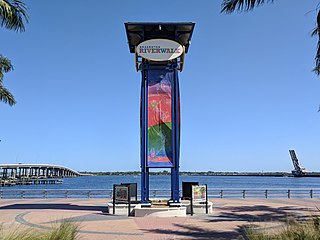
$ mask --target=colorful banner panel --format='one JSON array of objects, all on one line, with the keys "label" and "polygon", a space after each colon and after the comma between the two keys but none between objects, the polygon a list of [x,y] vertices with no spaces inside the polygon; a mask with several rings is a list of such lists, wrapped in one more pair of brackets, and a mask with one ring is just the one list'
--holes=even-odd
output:
[{"label": "colorful banner panel", "polygon": [[173,148],[172,144],[173,140],[172,127],[172,87],[174,79],[174,72],[162,69],[163,70],[149,70],[148,73],[148,144],[148,156],[147,167],[174,167],[173,158]]}]

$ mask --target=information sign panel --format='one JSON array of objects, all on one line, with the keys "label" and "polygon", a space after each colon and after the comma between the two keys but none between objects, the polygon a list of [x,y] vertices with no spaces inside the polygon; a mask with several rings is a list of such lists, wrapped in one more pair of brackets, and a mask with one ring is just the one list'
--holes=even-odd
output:
[{"label": "information sign panel", "polygon": [[136,199],[134,200],[137,201],[137,183],[121,183],[121,185],[128,186],[130,186],[130,201],[131,199],[132,198]]},{"label": "information sign panel", "polygon": [[113,214],[115,214],[116,204],[120,203],[124,204],[128,204],[128,216],[130,216],[131,212],[131,205],[130,188],[130,184],[126,185],[113,184]]},{"label": "information sign panel", "polygon": [[184,182],[183,180],[182,185],[182,199],[186,200],[190,200],[192,196],[192,186],[195,185],[199,185],[199,182]]},{"label": "information sign panel", "polygon": [[194,203],[199,204],[205,203],[206,210],[206,214],[208,214],[208,199],[207,188],[207,184],[204,185],[192,186],[192,195],[190,203],[191,207],[191,215],[193,215],[193,205]]},{"label": "information sign panel", "polygon": [[121,186],[115,186],[115,201],[118,202],[128,202],[129,190],[128,186],[123,186],[119,185]]},{"label": "information sign panel", "polygon": [[206,190],[207,186],[206,185],[202,185],[196,186],[193,185],[192,188],[192,201],[195,202],[206,202],[207,198],[206,193],[207,191]]}]

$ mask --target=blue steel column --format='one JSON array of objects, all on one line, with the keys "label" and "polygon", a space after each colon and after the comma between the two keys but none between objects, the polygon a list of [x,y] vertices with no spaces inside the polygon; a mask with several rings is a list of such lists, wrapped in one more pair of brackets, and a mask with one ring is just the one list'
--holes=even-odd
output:
[{"label": "blue steel column", "polygon": [[179,146],[179,122],[178,124],[179,118],[179,93],[178,76],[177,67],[175,64],[173,68],[174,74],[174,75],[172,91],[173,105],[172,103],[173,115],[172,127],[173,135],[173,154],[174,166],[171,170],[171,193],[172,201],[176,203],[180,202],[179,185]]},{"label": "blue steel column", "polygon": [[141,184],[141,203],[148,203],[149,201],[149,170],[146,166],[147,156],[147,138],[146,134],[147,134],[147,106],[148,101],[147,96],[147,75],[143,65],[142,73],[141,94],[141,114],[140,118],[141,118],[140,122],[141,126],[140,125],[141,131]]}]

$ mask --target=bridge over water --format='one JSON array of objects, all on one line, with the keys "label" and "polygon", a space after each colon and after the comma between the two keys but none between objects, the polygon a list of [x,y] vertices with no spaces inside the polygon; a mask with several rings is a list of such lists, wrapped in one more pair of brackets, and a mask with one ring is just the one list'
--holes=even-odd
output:
[{"label": "bridge over water", "polygon": [[80,173],[67,167],[57,165],[43,164],[0,164],[0,178],[5,179],[14,178],[12,179],[33,178],[64,178],[81,176],[84,175]]}]

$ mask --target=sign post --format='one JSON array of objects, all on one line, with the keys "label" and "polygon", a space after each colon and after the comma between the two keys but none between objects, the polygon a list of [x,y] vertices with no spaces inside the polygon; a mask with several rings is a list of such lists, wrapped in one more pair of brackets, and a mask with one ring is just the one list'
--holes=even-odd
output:
[{"label": "sign post", "polygon": [[141,146],[140,154],[141,162],[141,203],[149,203],[149,170],[153,168],[171,168],[171,201],[174,203],[180,203],[179,187],[180,145],[180,103],[179,88],[178,71],[182,71],[184,64],[184,57],[188,50],[195,24],[191,22],[183,23],[149,23],[125,23],[126,30],[130,52],[135,54],[136,70],[142,73],[140,110]]}]

